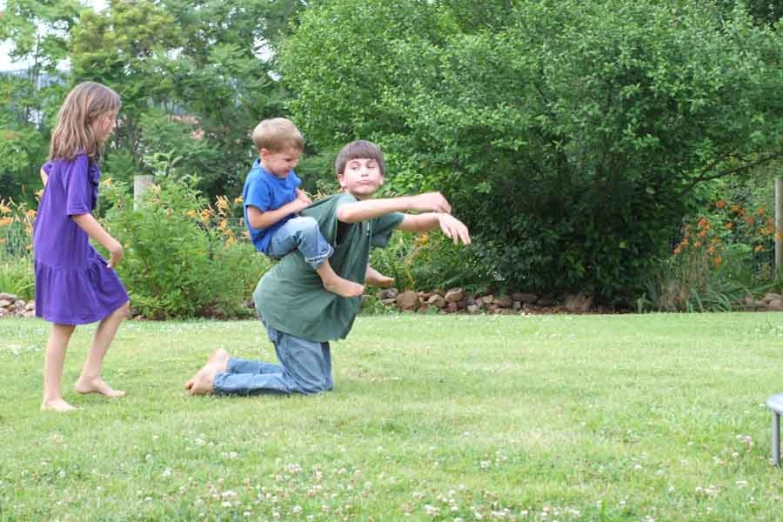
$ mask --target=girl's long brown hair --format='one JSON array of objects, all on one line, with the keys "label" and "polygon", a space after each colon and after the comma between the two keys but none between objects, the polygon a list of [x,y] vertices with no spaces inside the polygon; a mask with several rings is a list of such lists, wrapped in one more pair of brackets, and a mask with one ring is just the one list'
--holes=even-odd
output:
[{"label": "girl's long brown hair", "polygon": [[106,113],[119,111],[121,103],[119,97],[115,91],[101,84],[93,82],[85,82],[76,86],[67,96],[58,114],[57,123],[51,139],[49,159],[54,160],[59,158],[73,160],[78,153],[84,153],[93,161],[97,161],[101,153],[101,146],[95,138],[91,124],[100,116]]}]

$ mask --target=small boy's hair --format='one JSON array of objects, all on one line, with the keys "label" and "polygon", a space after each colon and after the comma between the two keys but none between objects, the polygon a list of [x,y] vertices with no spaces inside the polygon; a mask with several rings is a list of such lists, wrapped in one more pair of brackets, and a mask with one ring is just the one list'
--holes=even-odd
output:
[{"label": "small boy's hair", "polygon": [[273,152],[281,152],[293,149],[300,151],[304,151],[304,139],[301,133],[294,123],[285,118],[274,118],[261,121],[255,128],[252,134],[252,139],[258,151],[263,148]]},{"label": "small boy's hair", "polygon": [[347,163],[354,159],[372,159],[376,161],[379,167],[381,175],[385,176],[386,170],[383,154],[379,146],[371,142],[364,140],[358,140],[345,145],[342,150],[338,153],[335,163],[336,174],[339,175],[343,174]]}]

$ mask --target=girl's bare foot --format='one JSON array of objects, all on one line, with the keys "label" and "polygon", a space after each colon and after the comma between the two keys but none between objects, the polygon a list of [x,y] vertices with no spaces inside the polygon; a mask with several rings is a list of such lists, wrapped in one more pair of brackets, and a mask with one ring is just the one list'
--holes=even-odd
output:
[{"label": "girl's bare foot", "polygon": [[[230,357],[229,353],[225,349],[219,348],[212,352],[208,360],[207,366],[211,364],[217,364],[223,367],[223,372],[227,366],[227,362]],[[187,381],[185,387],[187,390],[191,390],[199,373],[203,370],[206,366]]]},{"label": "girl's bare foot", "polygon": [[97,393],[110,398],[116,398],[123,397],[127,394],[125,391],[115,390],[107,384],[99,377],[89,379],[80,377],[74,387],[75,391],[81,394]]},{"label": "girl's bare foot", "polygon": [[41,406],[41,410],[45,411],[49,411],[66,412],[73,411],[77,409],[62,399],[54,399],[56,400],[44,401]]},{"label": "girl's bare foot", "polygon": [[324,282],[324,288],[328,291],[343,297],[360,297],[364,290],[364,285],[345,279],[339,277],[328,282]]}]

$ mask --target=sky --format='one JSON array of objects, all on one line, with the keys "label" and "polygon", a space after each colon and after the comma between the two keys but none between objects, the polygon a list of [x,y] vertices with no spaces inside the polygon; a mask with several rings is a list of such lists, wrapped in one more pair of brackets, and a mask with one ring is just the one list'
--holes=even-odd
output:
[{"label": "sky", "polygon": [[[28,64],[23,62],[12,62],[9,56],[9,54],[13,47],[9,42],[2,42],[0,45],[0,71],[21,69],[25,68]],[[101,10],[106,7],[108,0],[81,0],[86,5],[91,6],[97,10]],[[4,10],[6,5],[6,0],[0,0],[0,11]]]}]

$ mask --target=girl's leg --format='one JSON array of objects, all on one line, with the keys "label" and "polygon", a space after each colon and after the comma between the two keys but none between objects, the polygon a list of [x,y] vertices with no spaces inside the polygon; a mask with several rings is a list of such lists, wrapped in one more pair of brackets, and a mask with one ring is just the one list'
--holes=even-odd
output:
[{"label": "girl's leg", "polygon": [[61,379],[63,371],[66,349],[75,327],[74,325],[53,324],[47,343],[44,370],[44,394],[41,408],[59,411],[68,411],[76,409],[63,399],[61,393]]},{"label": "girl's leg", "polygon": [[103,381],[101,377],[102,364],[106,353],[121,323],[127,316],[129,312],[129,303],[127,302],[100,322],[94,336],[93,342],[84,365],[81,375],[77,381],[74,388],[78,393],[98,393],[110,397],[121,397],[125,395],[124,391],[115,390]]}]

